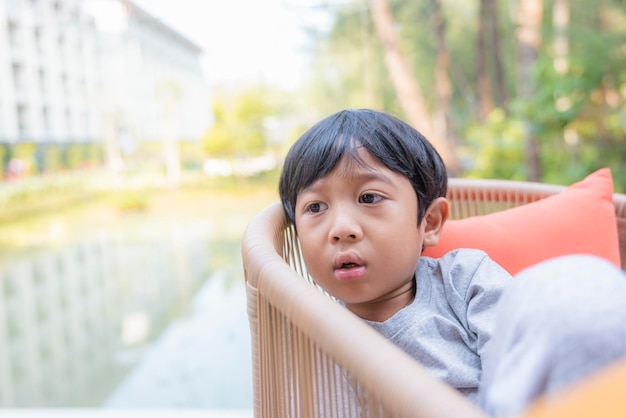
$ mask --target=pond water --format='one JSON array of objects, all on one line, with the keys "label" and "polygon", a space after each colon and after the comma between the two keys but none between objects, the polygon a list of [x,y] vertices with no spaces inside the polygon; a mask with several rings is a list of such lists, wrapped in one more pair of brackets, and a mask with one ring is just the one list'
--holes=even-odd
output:
[{"label": "pond water", "polygon": [[252,406],[250,341],[240,260],[240,235],[224,237],[216,232],[216,224],[223,221],[209,218],[182,219],[162,224],[138,221],[138,217],[132,223],[100,228],[55,245],[45,245],[4,256],[0,264],[0,407],[13,413],[46,410],[76,409],[121,410],[174,408],[249,411]]}]

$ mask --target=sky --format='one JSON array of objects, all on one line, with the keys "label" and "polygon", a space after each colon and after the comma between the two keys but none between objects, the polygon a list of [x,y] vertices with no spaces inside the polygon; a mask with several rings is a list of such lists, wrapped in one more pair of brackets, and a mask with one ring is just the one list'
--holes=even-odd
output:
[{"label": "sky", "polygon": [[325,23],[311,0],[133,0],[141,7],[154,16],[160,19],[197,44],[205,51],[204,64],[209,82],[214,85],[231,85],[263,81],[287,89],[296,87],[306,77],[308,60],[307,49],[308,39],[303,29],[304,24],[320,25]]}]

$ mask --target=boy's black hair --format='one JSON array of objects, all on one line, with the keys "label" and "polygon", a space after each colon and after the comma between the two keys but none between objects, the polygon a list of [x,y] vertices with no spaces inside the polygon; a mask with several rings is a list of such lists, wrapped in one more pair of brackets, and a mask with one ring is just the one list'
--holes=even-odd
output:
[{"label": "boy's black hair", "polygon": [[423,135],[406,123],[386,113],[368,109],[350,109],[338,112],[316,123],[295,142],[286,156],[279,184],[279,192],[284,209],[291,222],[295,225],[295,207],[298,193],[333,170],[339,161],[344,155],[359,163],[358,148],[361,146],[388,168],[407,177],[415,190],[418,201],[417,223],[421,222],[428,207],[437,197],[445,197],[447,190],[447,172],[441,157]]}]

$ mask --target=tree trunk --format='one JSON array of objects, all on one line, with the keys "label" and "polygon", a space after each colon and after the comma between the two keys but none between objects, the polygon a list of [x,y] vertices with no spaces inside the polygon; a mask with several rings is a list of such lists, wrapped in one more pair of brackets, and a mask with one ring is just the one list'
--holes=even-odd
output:
[{"label": "tree trunk", "polygon": [[[518,26],[516,34],[519,45],[520,56],[519,57],[519,77],[518,96],[523,100],[529,100],[533,93],[533,89],[531,77],[531,72],[534,65],[537,60],[538,50],[541,43],[541,38],[540,31],[543,8],[543,4],[542,0],[520,0],[518,6],[517,20]],[[526,160],[528,172],[527,177],[528,181],[540,181],[541,177],[541,171],[539,149],[538,143],[533,131],[533,122],[528,120],[524,122],[524,140],[526,147]]]},{"label": "tree trunk", "polygon": [[502,55],[502,48],[500,42],[500,31],[499,18],[497,4],[497,0],[489,0],[489,20],[491,24],[490,28],[491,32],[492,50],[495,80],[495,100],[496,106],[507,109],[508,101],[507,89],[506,87],[504,65]]},{"label": "tree trunk", "polygon": [[[565,76],[569,68],[569,62],[568,58],[569,44],[567,34],[567,29],[569,25],[569,0],[554,0],[552,13],[553,39],[553,66],[556,72],[561,76]],[[568,110],[572,105],[570,97],[559,95],[555,97],[555,106],[558,110],[563,112]]]},{"label": "tree trunk", "polygon": [[165,78],[157,82],[156,89],[157,94],[162,101],[162,113],[165,123],[165,127],[163,135],[164,144],[164,160],[167,177],[170,187],[178,187],[180,183],[181,172],[179,148],[178,138],[179,108],[179,100],[182,93],[178,84],[169,78]]},{"label": "tree trunk", "polygon": [[477,41],[477,69],[479,106],[478,113],[478,117],[480,121],[485,121],[488,115],[493,109],[494,105],[492,97],[492,91],[489,70],[488,72],[487,51],[489,49],[488,36],[488,30],[490,15],[489,9],[493,0],[480,0],[479,11]]},{"label": "tree trunk", "polygon": [[434,116],[434,123],[435,135],[445,141],[451,149],[456,149],[456,142],[451,132],[450,123],[450,104],[452,92],[452,87],[448,72],[450,57],[446,44],[445,37],[445,19],[442,9],[440,0],[431,0],[431,4],[433,8],[433,27],[436,39],[436,63],[434,76],[435,80],[435,87],[437,99],[437,105]]},{"label": "tree trunk", "polygon": [[360,17],[361,41],[362,62],[364,103],[366,107],[375,107],[375,100],[373,84],[372,69],[371,44],[370,34],[368,5],[366,1],[362,0],[361,4]]},{"label": "tree trunk", "polygon": [[[554,56],[553,61],[553,66],[556,72],[562,76],[566,76],[569,68],[568,51],[569,53],[569,44],[567,32],[569,24],[570,11],[569,0],[554,0],[552,11],[552,22],[554,34],[553,41]],[[573,162],[578,160],[577,146],[578,144],[578,133],[570,126],[566,126],[563,130],[563,139],[570,147]],[[556,109],[563,112],[569,110],[572,104],[571,98],[564,95],[559,95],[555,97],[555,105]]]},{"label": "tree trunk", "polygon": [[407,118],[408,123],[417,129],[433,144],[452,173],[458,170],[457,159],[445,138],[438,137],[435,132],[432,118],[419,85],[411,72],[410,68],[400,50],[400,42],[388,0],[371,0],[371,14],[378,35],[382,41],[385,63],[390,75],[399,102]]},{"label": "tree trunk", "polygon": [[569,45],[567,34],[567,30],[569,25],[569,0],[554,0],[553,11],[552,16],[553,14],[554,41],[553,45],[554,49],[554,59],[553,64],[556,72],[562,75],[566,73],[569,67],[568,57]]},{"label": "tree trunk", "polygon": [[504,67],[501,50],[498,12],[497,7],[497,0],[480,0],[477,41],[477,70],[479,105],[479,119],[483,121],[495,106],[506,109],[507,104],[507,97],[504,72]]}]

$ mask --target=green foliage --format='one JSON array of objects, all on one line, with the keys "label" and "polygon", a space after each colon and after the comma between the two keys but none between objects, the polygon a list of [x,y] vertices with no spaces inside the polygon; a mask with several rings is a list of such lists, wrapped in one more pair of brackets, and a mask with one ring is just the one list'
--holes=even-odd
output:
[{"label": "green foliage", "polygon": [[35,151],[36,153],[37,145],[29,142],[21,142],[16,144],[12,148],[11,157],[17,159],[21,160],[25,165],[25,173],[28,174],[36,173]]},{"label": "green foliage", "polygon": [[5,169],[9,152],[8,146],[1,144],[0,145],[0,179],[4,178],[5,173]]},{"label": "green foliage", "polygon": [[523,125],[521,121],[508,117],[502,109],[496,109],[489,116],[484,124],[475,123],[470,125],[466,131],[469,155],[472,162],[471,166],[467,169],[466,176],[480,178],[500,178],[522,180],[526,178],[525,157],[523,139]]},{"label": "green foliage", "polygon": [[54,173],[62,171],[102,166],[103,160],[103,149],[101,143],[41,143],[20,142],[9,144],[0,144],[0,178],[7,174],[7,166],[10,160],[21,160],[25,169],[19,173],[14,173],[21,177],[44,173]]},{"label": "green foliage", "polygon": [[204,160],[203,145],[201,141],[180,141],[179,144],[179,151],[181,166],[184,169],[193,171],[201,169]]},{"label": "green foliage", "polygon": [[312,83],[308,96],[311,102],[315,103],[316,111],[323,115],[329,114],[341,109],[367,107],[391,109],[398,113],[402,113],[398,106],[394,91],[386,70],[380,42],[376,35],[367,2],[352,2],[334,9],[333,19],[334,23],[329,33],[318,33],[312,65]]},{"label": "green foliage", "polygon": [[63,175],[45,176],[33,176],[29,178],[23,178],[17,181],[5,183],[0,189],[0,224],[10,220],[29,216],[38,213],[44,213],[54,209],[59,206],[69,206],[88,199],[94,195],[86,186],[90,178],[80,174],[68,173]]},{"label": "green foliage", "polygon": [[58,171],[64,168],[64,162],[63,149],[61,144],[48,144],[44,146],[43,153],[44,166],[43,169],[45,171]]},{"label": "green foliage", "polygon": [[[568,40],[567,73],[556,72],[554,42],[557,34],[552,22],[552,1],[543,2],[542,45],[530,79],[534,90],[529,98],[521,99],[517,93],[519,62],[517,39],[516,3],[503,0],[496,1],[506,95],[510,98],[503,109],[495,109],[484,123],[479,123],[477,100],[479,93],[476,70],[478,15],[478,1],[468,3],[461,0],[441,0],[445,21],[445,42],[450,55],[449,75],[453,89],[450,117],[454,136],[458,139],[458,153],[468,171],[464,175],[497,178],[526,179],[524,130],[529,129],[539,146],[543,181],[565,184],[578,180],[598,167],[612,168],[616,191],[626,192],[626,47],[626,11],[623,0],[590,1],[569,1],[570,19],[565,34]],[[369,105],[402,115],[382,54],[382,45],[375,32],[366,2],[354,1],[327,10],[333,15],[333,24],[328,33],[316,33],[314,69],[316,76],[312,95],[308,96],[324,114],[346,107],[361,107]],[[396,0],[391,5],[405,56],[432,109],[436,108],[434,77],[436,49],[432,18],[432,3]],[[366,103],[366,74],[370,74],[370,91],[374,96],[373,103]],[[488,50],[488,75],[494,80],[493,59]]]},{"label": "green foliage", "polygon": [[204,151],[212,158],[229,158],[255,156],[261,155],[269,146],[264,127],[264,123],[268,117],[272,116],[284,111],[280,104],[270,100],[271,95],[264,88],[260,87],[235,93],[235,95],[219,97],[215,100],[213,108],[215,120],[214,124],[209,130],[202,141]]},{"label": "green foliage", "polygon": [[78,169],[84,159],[83,151],[82,147],[78,144],[71,144],[68,149],[67,154],[67,164],[70,169]]},{"label": "green foliage", "polygon": [[[611,167],[617,192],[626,190],[624,176],[626,168],[626,102],[623,91],[620,95],[619,86],[626,86],[626,51],[623,47],[626,37],[626,31],[612,32],[609,27],[598,28],[597,9],[592,9],[590,15],[596,18],[590,20],[588,16],[576,13],[577,19],[570,24],[569,37],[570,51],[567,70],[564,74],[555,71],[551,50],[546,46],[536,63],[533,73],[534,94],[525,102],[519,101],[512,109],[512,116],[529,121],[532,125],[541,150],[542,181],[567,184],[580,179],[590,172],[602,167]],[[545,44],[550,45],[548,33]],[[623,11],[617,15],[625,16]]]},{"label": "green foliage", "polygon": [[[427,86],[434,86],[434,74],[433,70],[436,64],[434,51],[436,47],[436,42],[433,27],[432,16],[433,12],[432,7],[432,2],[428,1],[422,2],[405,2],[394,3],[392,9],[397,23],[402,45],[402,51],[412,65],[413,72],[420,85]],[[435,93],[434,89],[423,89],[424,96],[430,101],[433,102],[435,98]]]},{"label": "green foliage", "polygon": [[118,210],[126,212],[132,211],[135,212],[142,212],[148,209],[149,205],[148,198],[145,193],[142,193],[135,190],[126,190],[118,193],[115,197],[115,204]]}]

